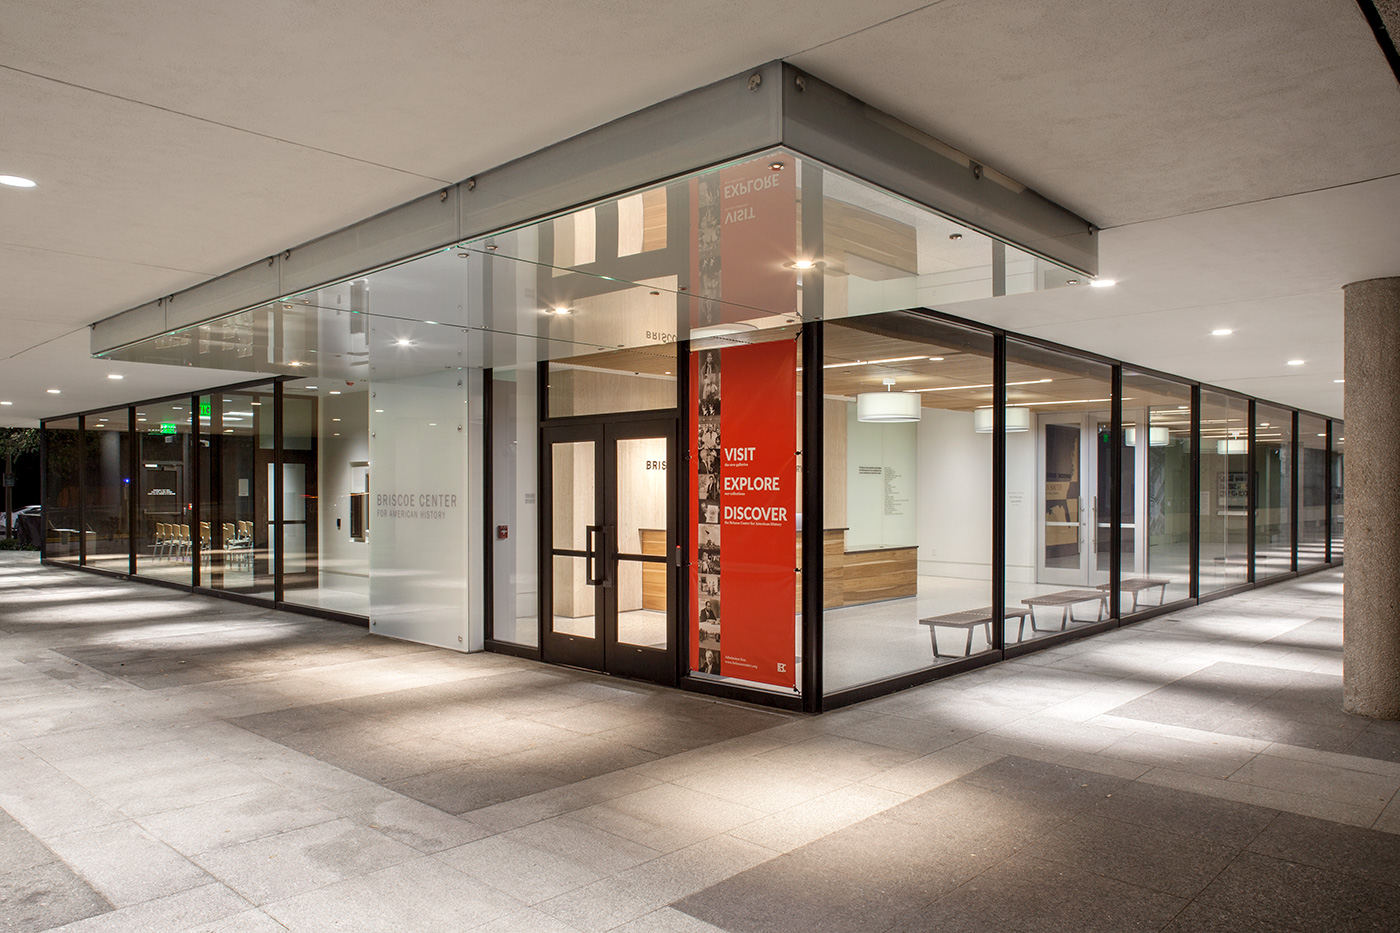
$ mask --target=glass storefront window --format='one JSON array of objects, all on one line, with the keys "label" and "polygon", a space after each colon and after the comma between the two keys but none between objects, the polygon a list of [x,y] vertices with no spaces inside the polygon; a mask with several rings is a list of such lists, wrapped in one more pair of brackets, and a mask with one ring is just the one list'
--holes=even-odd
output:
[{"label": "glass storefront window", "polygon": [[491,474],[493,491],[492,508],[492,551],[493,579],[492,634],[495,640],[532,647],[538,647],[538,469],[538,410],[536,365],[492,370]]},{"label": "glass storefront window", "polygon": [[130,470],[130,411],[126,407],[85,416],[85,486],[83,502],[83,518],[85,530],[89,531],[85,566],[126,574],[130,569],[130,509],[132,494]]},{"label": "glass storefront window", "polygon": [[45,529],[44,559],[75,564],[79,562],[84,525],[80,511],[80,478],[79,459],[82,452],[78,417],[46,422],[43,426],[45,434],[45,499],[43,506]]},{"label": "glass storefront window", "polygon": [[1250,455],[1248,449],[1248,404],[1245,400],[1210,390],[1202,391],[1200,471],[1201,506],[1200,523],[1199,571],[1200,595],[1248,582],[1248,531],[1250,492]]},{"label": "glass storefront window", "polygon": [[1120,611],[1123,616],[1190,597],[1191,501],[1191,387],[1152,375],[1125,370],[1123,377],[1122,419],[1124,434]]},{"label": "glass storefront window", "polygon": [[190,398],[137,405],[136,415],[138,512],[135,540],[137,574],[187,585],[192,583],[196,540],[205,552],[212,544],[207,525],[192,522],[192,408]]},{"label": "glass storefront window", "polygon": [[1299,480],[1298,553],[1298,569],[1302,570],[1325,563],[1329,530],[1327,526],[1327,505],[1329,490],[1327,432],[1327,420],[1309,415],[1300,415],[1299,426],[1301,449]]},{"label": "glass storefront window", "polygon": [[1345,430],[1344,423],[1340,421],[1332,421],[1331,496],[1331,530],[1330,559],[1332,563],[1340,563],[1344,560],[1345,496],[1344,482],[1345,476]]},{"label": "glass storefront window", "polygon": [[236,392],[216,392],[198,397],[200,430],[198,440],[200,499],[200,525],[210,528],[210,545],[202,562],[200,582],[203,586],[271,600],[274,595],[274,568],[272,559],[273,515],[269,508],[275,449],[274,418],[275,398],[270,387],[264,390],[241,389]]},{"label": "glass storefront window", "polygon": [[367,383],[315,378],[283,383],[283,602],[367,617],[369,611],[369,537],[371,533],[369,429],[369,388]]},{"label": "glass storefront window", "polygon": [[1292,411],[1257,403],[1255,407],[1255,445],[1253,455],[1254,500],[1256,509],[1255,528],[1255,580],[1291,571],[1292,567],[1291,501],[1292,497],[1293,422]]},{"label": "glass storefront window", "polygon": [[981,428],[993,394],[993,336],[940,322],[914,312],[894,312],[826,323],[824,335],[824,535],[823,686],[828,693],[988,651],[991,646],[992,435]]},{"label": "glass storefront window", "polygon": [[[1112,368],[1106,364],[1013,340],[1007,340],[1006,477],[1006,645],[1069,630],[1074,623],[1103,621],[1116,613],[1110,604],[1111,540]],[[1137,476],[1137,447],[1123,447],[1123,475]],[[1125,489],[1123,510],[1135,509],[1136,491]],[[980,408],[984,429],[991,430],[991,407]]]}]

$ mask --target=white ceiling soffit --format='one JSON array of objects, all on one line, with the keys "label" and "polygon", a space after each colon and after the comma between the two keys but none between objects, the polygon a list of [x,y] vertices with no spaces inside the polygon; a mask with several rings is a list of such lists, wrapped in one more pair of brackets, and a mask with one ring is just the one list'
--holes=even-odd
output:
[{"label": "white ceiling soffit", "polygon": [[945,0],[851,36],[812,49],[789,60],[1010,175],[1104,228],[1366,180],[1400,172],[1400,89],[1355,0],[1182,0],[1168,6],[1099,0],[1055,0],[1031,5],[1018,0]]}]

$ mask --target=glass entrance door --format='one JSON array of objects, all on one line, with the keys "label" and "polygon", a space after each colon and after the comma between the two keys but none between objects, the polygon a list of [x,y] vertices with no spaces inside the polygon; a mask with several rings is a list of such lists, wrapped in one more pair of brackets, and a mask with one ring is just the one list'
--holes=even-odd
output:
[{"label": "glass entrance door", "polygon": [[[1038,582],[1085,587],[1109,583],[1111,571],[1112,511],[1112,444],[1111,415],[1107,411],[1078,414],[1043,415],[1040,420],[1039,457],[1042,476],[1042,522],[1039,535]],[[1125,577],[1134,573],[1133,556],[1137,528],[1135,516],[1143,513],[1139,501],[1141,459],[1126,433],[1121,443],[1122,527]]]},{"label": "glass entrance door", "polygon": [[544,660],[671,685],[676,678],[676,551],[674,475],[676,422],[672,419],[624,421],[545,427],[541,487],[549,495],[543,511],[542,557],[543,605],[553,608],[545,617],[542,644]]}]

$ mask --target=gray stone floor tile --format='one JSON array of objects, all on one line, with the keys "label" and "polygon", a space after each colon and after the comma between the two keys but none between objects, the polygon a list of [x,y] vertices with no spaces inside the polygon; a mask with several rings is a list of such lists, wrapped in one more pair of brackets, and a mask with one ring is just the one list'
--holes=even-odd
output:
[{"label": "gray stone floor tile", "polygon": [[1184,908],[1161,933],[1287,933],[1298,928],[1281,926],[1221,908],[1194,902]]},{"label": "gray stone floor tile", "polygon": [[1101,816],[1155,830],[1209,841],[1214,844],[1243,848],[1255,839],[1278,815],[1277,811],[1166,787],[1133,783],[1120,788],[1097,803],[1091,812]]},{"label": "gray stone floor tile", "polygon": [[935,930],[945,933],[997,930],[1030,933],[1117,933],[1128,930],[1158,930],[1185,908],[1187,901],[1074,868],[1019,855],[995,866],[931,905],[912,911],[889,929],[893,933]]},{"label": "gray stone floor tile", "polygon": [[1247,852],[1234,861],[1198,898],[1203,903],[1246,914],[1267,922],[1309,930],[1337,932],[1394,930],[1395,917],[1400,916],[1400,887],[1387,884],[1374,884],[1356,876]]},{"label": "gray stone floor tile", "polygon": [[1125,779],[1097,772],[1089,771],[1008,755],[961,778],[962,782],[1031,803],[1070,810],[1092,806],[1128,783]]},{"label": "gray stone floor tile", "polygon": [[264,910],[293,933],[354,930],[358,933],[457,933],[520,911],[523,904],[427,855],[416,859],[264,906]]},{"label": "gray stone floor tile", "polygon": [[417,801],[396,795],[386,796],[353,793],[321,799],[320,804],[327,809],[350,818],[365,826],[427,854],[466,844],[486,836],[489,831],[479,825]]},{"label": "gray stone floor tile", "polygon": [[1076,868],[1151,890],[1187,899],[1192,898],[1208,885],[1240,852],[1237,848],[1204,842],[1197,837],[1184,836],[1084,813],[1061,825],[1028,845],[1023,851],[1028,856]]},{"label": "gray stone floor tile", "polygon": [[[53,838],[47,843],[52,850],[116,907],[123,907],[208,884],[213,881],[206,872],[132,822],[124,822]],[[139,866],[139,871],[132,871],[132,866]]]},{"label": "gray stone floor tile", "polygon": [[335,819],[340,815],[333,809],[289,790],[270,784],[257,791],[146,815],[139,818],[141,825],[174,849],[188,856]]},{"label": "gray stone floor tile", "polygon": [[702,791],[670,784],[662,784],[569,813],[569,818],[598,828],[617,836],[662,852],[672,851],[753,821],[764,816],[764,812],[725,800]]},{"label": "gray stone floor tile", "polygon": [[213,850],[194,857],[196,863],[254,904],[262,905],[421,857],[416,850],[348,820],[342,819],[294,830],[234,846]]},{"label": "gray stone floor tile", "polygon": [[1393,834],[1287,813],[1279,815],[1249,846],[1250,851],[1263,855],[1368,879],[1382,884],[1400,886],[1400,842]]},{"label": "gray stone floor tile", "polygon": [[0,873],[0,929],[22,933],[45,930],[113,910],[113,906],[66,865],[55,859]]}]

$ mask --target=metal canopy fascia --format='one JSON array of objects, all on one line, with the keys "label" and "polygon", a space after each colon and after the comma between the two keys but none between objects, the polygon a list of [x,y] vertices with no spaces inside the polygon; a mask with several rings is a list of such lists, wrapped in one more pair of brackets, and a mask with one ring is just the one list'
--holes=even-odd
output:
[{"label": "metal canopy fascia", "polygon": [[91,325],[90,351],[98,355],[378,269],[470,239],[529,223],[777,146],[785,146],[1018,247],[1089,276],[1097,274],[1097,239],[1090,223],[900,121],[787,64],[773,62],[654,105],[365,220],[175,294],[120,313]]}]

